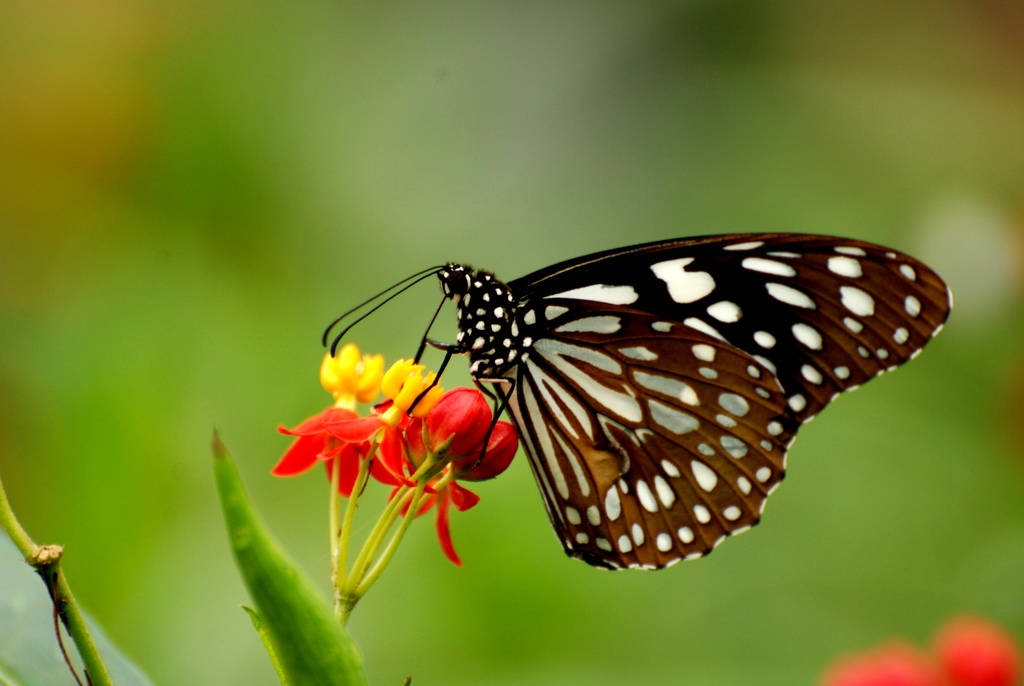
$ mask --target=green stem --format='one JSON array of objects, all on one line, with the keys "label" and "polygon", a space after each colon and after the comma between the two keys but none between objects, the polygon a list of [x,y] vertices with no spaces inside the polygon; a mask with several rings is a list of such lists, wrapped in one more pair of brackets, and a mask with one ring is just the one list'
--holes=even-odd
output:
[{"label": "green stem", "polygon": [[417,485],[403,520],[398,529],[392,537],[384,551],[374,564],[370,571],[366,573],[351,594],[356,599],[361,598],[380,576],[394,555],[400,542],[411,523],[417,516],[420,501],[426,485],[426,481],[421,481]]},{"label": "green stem", "polygon": [[[339,576],[339,539],[340,535],[339,524],[339,513],[340,495],[338,489],[340,478],[340,469],[338,463],[334,460],[332,467],[329,502],[329,540],[331,567],[331,582],[333,588],[337,588]],[[344,569],[340,573],[344,575]]]},{"label": "green stem", "polygon": [[19,523],[9,503],[3,485],[0,480],[0,525],[22,553],[27,561],[42,578],[48,589],[55,607],[76,647],[84,665],[89,682],[95,686],[112,686],[112,681],[93,640],[83,616],[61,571],[59,561],[63,550],[58,546],[38,546]]},{"label": "green stem", "polygon": [[396,494],[388,503],[363,545],[352,566],[345,586],[339,590],[342,597],[350,600],[349,611],[356,601],[350,599],[351,592],[358,584],[384,539],[394,520],[397,512],[411,494],[407,486],[402,486]]},{"label": "green stem", "polygon": [[359,497],[367,482],[371,460],[374,458],[379,447],[379,442],[375,441],[366,457],[360,460],[357,476],[347,503],[344,517],[340,530],[337,534],[340,542],[339,557],[340,571],[333,584],[335,599],[336,614],[340,603],[339,592],[347,583],[349,569],[347,563],[349,547]]}]

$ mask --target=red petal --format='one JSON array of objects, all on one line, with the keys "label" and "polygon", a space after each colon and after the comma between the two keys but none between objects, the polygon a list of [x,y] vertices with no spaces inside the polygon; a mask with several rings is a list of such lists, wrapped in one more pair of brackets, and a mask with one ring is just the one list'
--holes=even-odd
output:
[{"label": "red petal", "polygon": [[348,444],[332,458],[327,460],[325,464],[328,480],[332,480],[332,472],[336,465],[339,470],[338,492],[345,497],[350,497],[352,493],[358,474],[360,456],[354,445]]},{"label": "red petal", "polygon": [[452,502],[458,511],[465,511],[475,506],[480,501],[480,497],[473,492],[460,486],[456,483],[451,483],[448,488],[450,492]]},{"label": "red petal", "polygon": [[380,417],[372,416],[365,418],[344,418],[324,420],[324,427],[326,431],[340,440],[357,443],[367,441],[382,428],[388,425]]},{"label": "red petal", "polygon": [[292,429],[288,429],[282,426],[277,427],[279,432],[288,435],[313,435],[324,431],[324,423],[330,421],[342,421],[356,418],[358,416],[354,412],[345,409],[332,407],[326,409],[320,413],[305,420],[299,425]]},{"label": "red petal", "polygon": [[436,528],[439,542],[443,552],[449,560],[458,566],[463,565],[455,550],[452,542],[449,527],[449,497],[447,491],[439,496],[438,509],[436,520]]},{"label": "red petal", "polygon": [[274,476],[293,476],[305,472],[315,464],[319,455],[324,448],[327,436],[322,434],[298,437],[287,450],[281,459],[271,471]]},{"label": "red petal", "polygon": [[407,478],[407,464],[404,439],[401,433],[395,428],[385,425],[384,435],[380,445],[379,454],[379,462],[387,471],[401,483],[413,485],[412,481]]}]

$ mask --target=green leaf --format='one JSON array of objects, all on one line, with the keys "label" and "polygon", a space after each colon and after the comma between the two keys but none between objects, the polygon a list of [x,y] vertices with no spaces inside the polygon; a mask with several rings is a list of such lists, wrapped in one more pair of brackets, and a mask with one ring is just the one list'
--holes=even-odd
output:
[{"label": "green leaf", "polygon": [[289,558],[269,533],[250,501],[233,460],[219,439],[214,437],[214,472],[231,544],[238,567],[261,618],[280,666],[290,683],[332,686],[364,686],[368,684],[357,647],[335,618],[332,608],[315,585]]},{"label": "green leaf", "polygon": [[253,627],[256,631],[277,673],[282,686],[290,686],[287,676],[284,672],[277,657],[267,629],[261,617],[256,609],[242,604],[242,609],[247,613],[252,623]]},{"label": "green leaf", "polygon": [[[11,540],[0,532],[0,686],[74,686],[75,682],[61,655],[54,631],[52,615],[53,607],[42,580],[26,562]],[[113,680],[119,686],[153,686],[151,682],[137,666],[119,652],[92,620],[87,617],[90,631]],[[62,632],[64,645],[84,682],[84,673],[73,642]]]}]

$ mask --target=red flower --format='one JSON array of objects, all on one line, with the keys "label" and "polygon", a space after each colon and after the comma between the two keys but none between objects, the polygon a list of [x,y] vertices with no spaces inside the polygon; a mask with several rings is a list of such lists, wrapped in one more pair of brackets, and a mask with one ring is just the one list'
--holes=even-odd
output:
[{"label": "red flower", "polygon": [[942,686],[942,681],[937,669],[929,657],[908,644],[900,642],[895,642],[880,647],[870,652],[850,656],[840,660],[828,670],[820,682],[822,686]]},{"label": "red flower", "polygon": [[957,686],[1012,686],[1019,684],[1021,675],[1021,651],[1012,637],[1000,628],[981,618],[964,616],[953,620],[940,631],[935,642],[935,649],[946,676]]},{"label": "red flower", "polygon": [[380,482],[388,485],[413,484],[408,478],[408,461],[406,457],[404,430],[409,424],[408,415],[402,415],[396,427],[385,420],[384,414],[390,407],[390,402],[385,402],[375,408],[373,413],[369,417],[361,418],[357,416],[337,416],[325,421],[323,425],[326,432],[338,440],[347,443],[367,444],[378,432],[382,432],[378,454],[371,465],[371,475]]},{"label": "red flower", "polygon": [[[455,565],[462,565],[453,545],[449,525],[450,509],[453,505],[458,512],[467,510],[479,503],[479,496],[445,476],[454,471],[454,479],[478,481],[495,477],[508,467],[518,448],[518,440],[515,430],[509,422],[499,421],[494,426],[484,452],[483,441],[492,422],[493,415],[489,405],[481,392],[475,389],[457,388],[447,392],[427,414],[423,420],[416,419],[411,422],[406,433],[413,464],[421,464],[429,452],[437,451],[448,443],[447,454],[455,458],[446,469],[429,483],[417,515],[423,514],[437,504],[436,527],[439,542],[444,553]],[[443,479],[445,484],[438,489],[434,486]]]},{"label": "red flower", "polygon": [[[274,476],[294,476],[306,472],[318,462],[324,462],[329,481],[333,476],[334,469],[339,469],[338,489],[340,494],[346,497],[351,495],[358,473],[359,461],[365,458],[369,450],[369,440],[378,428],[366,434],[367,425],[353,411],[341,408],[332,407],[306,420],[293,429],[278,427],[280,433],[297,437],[271,472]],[[375,460],[370,469],[371,475],[380,482],[390,485],[401,483],[391,472]],[[334,431],[338,427],[346,427],[350,431]],[[381,455],[385,451],[382,444]]]}]

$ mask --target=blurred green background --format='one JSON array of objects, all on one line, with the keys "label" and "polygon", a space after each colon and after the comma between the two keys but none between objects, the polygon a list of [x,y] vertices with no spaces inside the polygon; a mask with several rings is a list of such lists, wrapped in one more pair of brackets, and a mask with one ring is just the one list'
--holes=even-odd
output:
[{"label": "blurred green background", "polygon": [[[808,684],[837,655],[899,635],[921,643],[955,612],[979,611],[1024,637],[1024,4],[1017,2],[415,2],[173,2],[0,0],[0,470],[14,506],[36,540],[66,545],[65,567],[78,596],[124,650],[162,684],[274,684],[275,676],[239,604],[247,600],[227,548],[212,483],[208,439],[215,426],[232,448],[259,505],[289,549],[327,588],[326,483],[319,473],[287,481],[267,475],[288,442],[273,430],[317,412],[330,401],[317,383],[320,329],[339,312],[411,272],[450,259],[486,266],[507,280],[567,257],[635,242],[715,232],[788,231],[833,233],[886,243],[928,261],[949,281],[958,300],[949,326],[918,361],[842,400],[799,434],[785,485],[772,499],[761,526],[701,560],[656,573],[600,572],[562,556],[522,456],[501,480],[480,485],[481,506],[453,518],[453,536],[466,565],[456,569],[440,554],[430,520],[418,522],[393,565],[351,620],[375,684],[394,684],[410,673],[418,684]],[[356,330],[354,340],[390,359],[411,355],[439,293],[433,284],[419,287]],[[446,384],[467,383],[466,365],[457,363]]]}]

